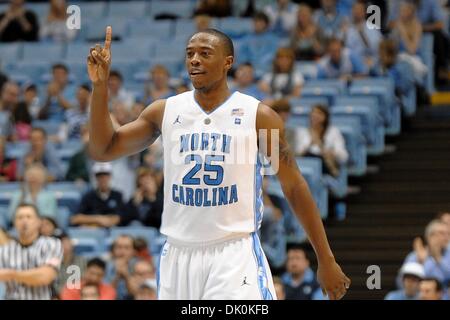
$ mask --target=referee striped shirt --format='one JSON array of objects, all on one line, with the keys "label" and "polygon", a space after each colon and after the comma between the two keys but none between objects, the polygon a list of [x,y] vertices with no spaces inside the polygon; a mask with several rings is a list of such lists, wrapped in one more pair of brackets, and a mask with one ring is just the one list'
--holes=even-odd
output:
[{"label": "referee striped shirt", "polygon": [[[63,255],[62,245],[59,239],[50,237],[40,236],[32,244],[25,246],[15,239],[11,240],[0,248],[0,269],[28,270],[41,267],[47,265],[58,271],[60,267]],[[6,300],[50,300],[52,297],[52,289],[51,285],[47,286],[41,286],[33,287],[12,281],[6,282]]]}]

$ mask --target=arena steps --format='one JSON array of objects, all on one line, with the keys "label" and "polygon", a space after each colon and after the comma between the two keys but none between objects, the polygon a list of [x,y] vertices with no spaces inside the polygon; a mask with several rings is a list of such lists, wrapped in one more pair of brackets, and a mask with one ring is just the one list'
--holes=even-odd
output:
[{"label": "arena steps", "polygon": [[[397,147],[394,153],[387,154],[373,161],[379,169],[377,173],[369,175],[352,182],[361,187],[361,193],[348,197],[347,208],[347,218],[343,221],[326,221],[327,233],[337,260],[352,280],[352,286],[345,299],[383,299],[388,292],[396,288],[395,280],[399,269],[406,256],[412,249],[412,242],[415,237],[423,235],[425,226],[439,211],[450,208],[450,107],[431,107],[418,110],[418,114],[408,122],[407,129],[391,142]],[[366,268],[371,265],[378,265],[381,270],[381,289],[368,290],[366,283],[369,276]]]}]

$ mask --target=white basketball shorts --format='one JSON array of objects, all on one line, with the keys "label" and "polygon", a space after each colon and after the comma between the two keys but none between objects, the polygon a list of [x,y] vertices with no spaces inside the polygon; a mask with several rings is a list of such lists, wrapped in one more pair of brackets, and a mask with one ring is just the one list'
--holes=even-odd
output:
[{"label": "white basketball shorts", "polygon": [[181,243],[169,238],[163,248],[161,254],[157,277],[158,287],[158,299],[163,300],[271,300],[276,298],[271,272],[266,258],[264,254],[257,233],[238,235],[240,236],[214,243],[200,244],[196,245]]}]

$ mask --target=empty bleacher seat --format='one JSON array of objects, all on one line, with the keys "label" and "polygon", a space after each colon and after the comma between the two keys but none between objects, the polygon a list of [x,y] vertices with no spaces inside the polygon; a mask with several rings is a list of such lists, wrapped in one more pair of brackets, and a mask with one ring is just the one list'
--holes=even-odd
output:
[{"label": "empty bleacher seat", "polygon": [[56,221],[60,229],[66,230],[69,226],[70,222],[70,218],[71,214],[70,209],[66,207],[58,207],[57,210],[56,217]]},{"label": "empty bleacher seat", "polygon": [[317,70],[317,65],[315,62],[307,61],[296,61],[295,64],[294,68],[296,71],[301,73],[305,79],[306,80],[316,79],[317,78],[318,68]]},{"label": "empty bleacher seat", "polygon": [[75,213],[78,208],[80,200],[81,200],[81,193],[78,189],[75,189],[71,190],[55,190],[55,194],[57,201],[58,208],[59,207],[68,207],[71,213]]},{"label": "empty bleacher seat", "polygon": [[85,254],[95,254],[100,253],[103,251],[101,243],[97,240],[92,238],[72,238],[72,240],[74,248],[74,254],[83,256]]},{"label": "empty bleacher seat", "polygon": [[101,243],[107,238],[108,234],[108,233],[107,229],[101,228],[76,227],[69,227],[67,230],[68,235],[72,238],[81,239],[94,239]]},{"label": "empty bleacher seat", "polygon": [[85,41],[89,41],[98,42],[103,44],[105,38],[106,26],[112,26],[112,38],[113,42],[111,47],[114,48],[114,42],[117,41],[123,40],[127,34],[128,30],[128,20],[124,18],[112,17],[107,17],[99,19],[94,19],[86,26],[86,30],[83,35]]},{"label": "empty bleacher seat", "polygon": [[106,1],[70,1],[70,4],[75,4],[80,7],[80,10],[82,14],[82,22],[83,24],[83,20],[87,20],[98,19],[103,17],[107,14],[108,10],[107,6],[108,2]]},{"label": "empty bleacher seat", "polygon": [[328,106],[328,98],[324,96],[309,96],[305,97],[297,98],[292,98],[290,99],[290,103],[293,111],[297,107],[305,107],[310,108],[316,105],[323,105]]},{"label": "empty bleacher seat", "polygon": [[334,100],[334,98],[340,94],[338,88],[320,84],[321,83],[314,83],[310,85],[306,81],[305,84],[303,88],[302,89],[302,97],[312,97],[317,96],[326,97],[328,101],[328,105],[329,105],[333,104]]},{"label": "empty bleacher seat", "polygon": [[250,33],[253,31],[253,19],[249,18],[229,17],[220,19],[219,25],[219,29],[226,34],[232,38],[238,38]]},{"label": "empty bleacher seat", "polygon": [[21,58],[22,50],[22,44],[20,43],[2,43],[4,44],[0,44],[0,67],[3,67],[9,63],[12,63],[16,61]]},{"label": "empty bleacher seat", "polygon": [[23,60],[25,61],[38,62],[42,63],[43,62],[53,63],[60,62],[64,57],[65,51],[65,47],[63,44],[53,43],[36,43],[23,43]]},{"label": "empty bleacher seat", "polygon": [[28,77],[35,83],[39,83],[41,75],[49,71],[51,67],[51,63],[47,61],[16,61],[15,63],[6,65],[5,68],[6,73],[26,75]]},{"label": "empty bleacher seat", "polygon": [[139,19],[134,19],[130,21],[128,25],[130,37],[153,39],[160,39],[165,41],[173,35],[173,21],[169,20],[159,20],[155,21],[148,18],[143,18]]},{"label": "empty bleacher seat", "polygon": [[158,0],[154,0],[150,2],[150,14],[153,18],[158,17],[165,16],[169,16],[183,18],[188,18],[192,16],[195,6],[195,2],[183,0],[178,0],[166,1]]},{"label": "empty bleacher seat", "polygon": [[114,48],[113,49],[113,58],[111,59],[116,59],[120,61],[124,61],[128,60],[130,61],[149,60],[151,56],[153,47],[153,41],[145,41],[145,39],[141,39],[140,41],[133,41],[133,43],[128,41],[124,41],[113,44]]},{"label": "empty bleacher seat", "polygon": [[147,1],[125,1],[123,2],[109,2],[108,10],[107,12],[109,17],[132,18],[137,18],[145,16],[148,12],[150,8]]},{"label": "empty bleacher seat", "polygon": [[419,48],[419,55],[422,59],[423,63],[427,66],[428,72],[424,80],[426,89],[430,94],[435,91],[434,76],[434,55],[433,53],[434,39],[432,34],[423,33],[422,35],[421,42]]}]

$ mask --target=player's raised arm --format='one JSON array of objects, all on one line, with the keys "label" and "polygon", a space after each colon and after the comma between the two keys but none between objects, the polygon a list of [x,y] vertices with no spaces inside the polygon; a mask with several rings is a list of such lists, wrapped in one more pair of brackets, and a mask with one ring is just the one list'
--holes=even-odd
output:
[{"label": "player's raised arm", "polygon": [[108,81],[111,62],[111,49],[112,29],[109,25],[106,30],[105,42],[103,48],[98,44],[90,50],[87,60],[87,66],[89,77],[93,85],[89,123],[89,131],[90,135],[89,148],[90,154],[93,159],[99,161],[108,161],[112,160],[141,151],[151,144],[159,135],[165,104],[165,100],[160,100],[156,101],[146,108],[136,120],[123,126],[116,130],[114,129],[108,109]]},{"label": "player's raised arm", "polygon": [[329,245],[320,215],[309,188],[296,163],[295,158],[288,145],[285,138],[283,122],[276,112],[264,104],[260,104],[258,108],[256,123],[257,130],[263,129],[267,130],[267,148],[262,148],[265,142],[259,141],[261,152],[266,153],[270,158],[270,150],[272,150],[272,142],[270,138],[272,130],[276,130],[279,135],[279,139],[278,148],[275,144],[274,147],[278,150],[279,156],[278,177],[285,195],[297,217],[301,222],[316,253],[318,261],[318,281],[331,300],[340,299],[345,295],[346,291],[350,284],[350,279],[348,279],[336,262]]}]

